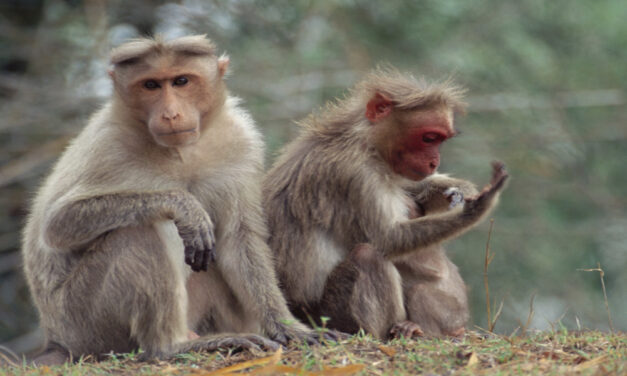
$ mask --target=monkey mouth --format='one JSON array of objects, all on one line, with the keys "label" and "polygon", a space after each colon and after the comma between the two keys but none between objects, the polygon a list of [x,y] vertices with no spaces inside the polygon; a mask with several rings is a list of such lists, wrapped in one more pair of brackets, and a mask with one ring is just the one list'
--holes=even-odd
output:
[{"label": "monkey mouth", "polygon": [[196,128],[192,128],[190,129],[180,130],[176,130],[169,132],[161,132],[157,133],[159,137],[160,136],[168,136],[186,133],[194,133],[196,132]]},{"label": "monkey mouth", "polygon": [[416,169],[411,168],[410,171],[412,177],[409,178],[416,181],[424,179],[430,175],[432,175],[423,172]]}]

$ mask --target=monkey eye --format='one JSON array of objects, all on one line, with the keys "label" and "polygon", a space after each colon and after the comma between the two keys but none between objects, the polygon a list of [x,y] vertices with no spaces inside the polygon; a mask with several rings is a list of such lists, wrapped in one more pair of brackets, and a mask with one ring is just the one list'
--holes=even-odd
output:
[{"label": "monkey eye", "polygon": [[143,87],[149,90],[153,90],[158,88],[161,86],[154,80],[147,80],[146,82],[145,80]]},{"label": "monkey eye", "polygon": [[182,86],[188,83],[188,78],[184,76],[180,76],[175,79],[173,85],[176,86]]},{"label": "monkey eye", "polygon": [[425,143],[432,143],[437,142],[442,140],[442,136],[436,133],[430,132],[422,135],[422,141]]}]

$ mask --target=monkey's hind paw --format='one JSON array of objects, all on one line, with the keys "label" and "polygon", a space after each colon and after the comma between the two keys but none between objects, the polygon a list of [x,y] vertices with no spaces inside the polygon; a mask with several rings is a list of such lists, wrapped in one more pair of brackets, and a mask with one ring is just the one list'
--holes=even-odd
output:
[{"label": "monkey's hind paw", "polygon": [[256,334],[246,334],[242,335],[219,335],[211,337],[203,337],[186,343],[179,349],[178,353],[193,351],[199,352],[202,351],[211,351],[231,349],[236,351],[241,350],[256,351],[254,350],[276,351],[280,346],[277,342]]},{"label": "monkey's hind paw", "polygon": [[413,338],[420,337],[424,336],[424,333],[420,327],[415,323],[411,321],[406,320],[393,325],[389,332],[390,338],[395,339],[401,338],[401,336],[405,338]]},{"label": "monkey's hind paw", "polygon": [[460,339],[464,337],[466,332],[465,328],[463,327],[447,332],[446,335],[451,337]]}]

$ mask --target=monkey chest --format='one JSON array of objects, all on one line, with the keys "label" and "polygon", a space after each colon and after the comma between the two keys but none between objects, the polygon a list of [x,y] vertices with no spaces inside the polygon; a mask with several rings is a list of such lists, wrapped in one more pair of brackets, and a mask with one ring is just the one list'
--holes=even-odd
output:
[{"label": "monkey chest", "polygon": [[390,225],[392,225],[409,219],[417,216],[417,208],[414,202],[403,189],[388,188],[386,189],[381,189],[377,197],[377,205],[376,209],[380,212],[380,219]]}]

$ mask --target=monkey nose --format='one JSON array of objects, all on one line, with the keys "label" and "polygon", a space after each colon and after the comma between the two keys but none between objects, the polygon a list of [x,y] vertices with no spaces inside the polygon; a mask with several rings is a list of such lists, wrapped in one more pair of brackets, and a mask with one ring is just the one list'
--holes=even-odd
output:
[{"label": "monkey nose", "polygon": [[179,114],[177,113],[169,114],[171,113],[165,113],[161,115],[164,120],[176,120],[179,116]]},{"label": "monkey nose", "polygon": [[171,111],[173,112],[168,111],[161,114],[161,118],[164,120],[175,120],[179,118],[180,116],[178,112]]},{"label": "monkey nose", "polygon": [[429,167],[432,173],[437,169],[438,165],[438,163],[434,162],[430,162]]}]

